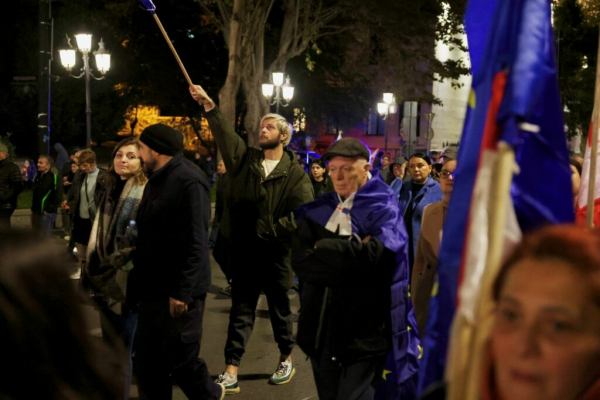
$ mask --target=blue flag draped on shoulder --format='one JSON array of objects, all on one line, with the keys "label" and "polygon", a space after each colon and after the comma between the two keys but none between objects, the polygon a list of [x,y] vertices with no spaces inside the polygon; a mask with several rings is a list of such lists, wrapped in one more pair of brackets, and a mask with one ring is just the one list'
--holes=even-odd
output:
[{"label": "blue flag draped on shoulder", "polygon": [[[457,164],[456,179],[445,225],[440,254],[438,291],[433,297],[423,345],[424,351],[419,380],[420,393],[432,383],[444,379],[451,327],[454,335],[458,326],[476,327],[477,308],[481,293],[479,287],[484,270],[488,240],[488,222],[490,214],[490,194],[499,141],[507,142],[514,150],[516,165],[510,192],[510,201],[504,233],[504,250],[520,239],[521,233],[549,223],[562,223],[574,221],[569,162],[556,71],[554,40],[551,23],[550,4],[549,0],[471,0],[468,5],[465,24],[472,62],[473,81]],[[539,171],[551,179],[542,179]],[[449,365],[457,360],[448,359]]]},{"label": "blue flag draped on shoulder", "polygon": [[[392,348],[388,355],[381,381],[375,396],[375,400],[395,400],[414,399],[417,381],[418,363],[420,352],[418,334],[410,300],[408,296],[408,238],[395,194],[381,178],[378,173],[374,172],[372,178],[356,192],[350,214],[353,233],[361,237],[372,236],[380,240],[385,247],[396,254],[396,263],[393,274],[391,289],[391,334]],[[315,201],[299,207],[295,212],[295,217],[298,222],[306,218],[325,226],[339,203],[339,197],[334,191],[318,197]]]}]

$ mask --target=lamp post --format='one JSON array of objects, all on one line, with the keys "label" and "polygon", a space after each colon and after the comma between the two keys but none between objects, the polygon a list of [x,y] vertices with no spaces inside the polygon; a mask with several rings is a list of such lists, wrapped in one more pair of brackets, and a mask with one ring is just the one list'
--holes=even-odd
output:
[{"label": "lamp post", "polygon": [[435,116],[435,113],[429,112],[430,113],[426,113],[426,118],[428,122],[428,127],[426,141],[427,146],[426,149],[427,153],[425,154],[429,155],[430,151],[430,147],[431,141],[432,140],[434,136],[434,132],[431,126],[433,120]]},{"label": "lamp post", "polygon": [[[102,38],[98,44],[100,48],[94,53],[96,61],[96,66],[102,75],[97,78],[91,71],[89,59],[89,55],[92,45],[92,34],[77,34],[75,36],[77,43],[77,49],[83,54],[83,66],[79,75],[75,75],[71,72],[76,63],[76,50],[72,48],[61,50],[59,52],[62,65],[70,72],[72,77],[79,79],[85,76],[86,84],[86,115],[87,123],[86,146],[91,147],[91,103],[90,84],[91,78],[98,80],[104,79],[106,73],[110,68],[110,55],[105,48]],[[69,42],[69,46],[71,46],[70,40],[67,36]]]},{"label": "lamp post", "polygon": [[[395,100],[393,93],[383,93],[383,102],[377,103],[377,110],[379,114],[383,116],[384,121],[387,120],[388,116],[396,114],[398,106]],[[388,134],[387,123],[384,127],[384,151],[387,155],[388,139]]]},{"label": "lamp post", "polygon": [[279,109],[280,103],[283,107],[287,107],[292,99],[294,94],[294,87],[290,85],[290,80],[289,75],[286,79],[284,84],[284,72],[273,72],[271,79],[272,83],[268,83],[262,84],[262,93],[272,106],[276,104],[276,112],[279,113]]}]

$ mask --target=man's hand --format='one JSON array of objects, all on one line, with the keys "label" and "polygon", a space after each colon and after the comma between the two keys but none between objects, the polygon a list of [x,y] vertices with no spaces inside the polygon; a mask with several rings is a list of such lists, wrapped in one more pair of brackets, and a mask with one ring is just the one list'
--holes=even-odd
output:
[{"label": "man's hand", "polygon": [[190,92],[192,96],[200,105],[204,106],[205,110],[209,111],[215,107],[215,104],[200,85],[195,85],[190,87]]},{"label": "man's hand", "polygon": [[169,298],[170,312],[171,316],[175,318],[177,318],[187,311],[187,304],[178,300],[171,298]]}]

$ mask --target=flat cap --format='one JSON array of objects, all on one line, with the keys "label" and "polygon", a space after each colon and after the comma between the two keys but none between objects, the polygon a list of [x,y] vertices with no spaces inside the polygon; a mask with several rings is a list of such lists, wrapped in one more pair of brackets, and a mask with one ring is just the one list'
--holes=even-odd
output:
[{"label": "flat cap", "polygon": [[173,156],[184,150],[183,149],[183,136],[181,132],[163,124],[153,124],[144,129],[140,136],[139,140],[151,149],[160,154]]},{"label": "flat cap", "polygon": [[406,163],[408,161],[402,156],[396,156],[393,161],[390,165],[399,164],[397,165],[402,165]]},{"label": "flat cap", "polygon": [[8,148],[4,143],[0,142],[0,152],[7,152],[8,154]]},{"label": "flat cap", "polygon": [[368,148],[362,142],[357,139],[353,138],[342,138],[329,146],[323,157],[324,160],[327,161],[337,156],[343,157],[354,158],[363,158],[369,161],[370,159],[370,152]]},{"label": "flat cap", "polygon": [[458,155],[458,146],[454,145],[447,147],[442,154],[442,156],[444,159],[444,161],[449,160],[456,160]]}]

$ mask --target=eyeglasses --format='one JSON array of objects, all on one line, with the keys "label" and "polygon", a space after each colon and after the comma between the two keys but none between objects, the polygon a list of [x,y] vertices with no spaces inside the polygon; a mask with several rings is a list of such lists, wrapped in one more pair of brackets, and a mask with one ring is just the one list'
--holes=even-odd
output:
[{"label": "eyeglasses", "polygon": [[452,179],[455,179],[455,174],[453,172],[445,171],[441,171],[440,176],[443,179],[449,179],[447,178],[452,177]]}]

